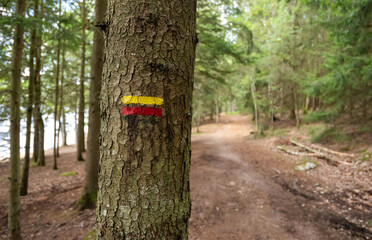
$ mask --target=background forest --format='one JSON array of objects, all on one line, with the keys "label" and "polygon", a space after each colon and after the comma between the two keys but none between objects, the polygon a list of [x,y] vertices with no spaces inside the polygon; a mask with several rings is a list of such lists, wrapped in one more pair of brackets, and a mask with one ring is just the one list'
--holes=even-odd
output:
[{"label": "background forest", "polygon": [[[341,143],[343,152],[352,151],[352,139],[371,145],[372,125],[372,0],[198,0],[197,11],[197,32],[198,40],[195,62],[195,75],[193,95],[193,125],[196,135],[202,126],[213,121],[218,124],[223,116],[239,114],[248,115],[255,127],[251,132],[255,140],[270,136],[287,136],[290,131],[305,131],[310,137],[311,142],[336,144]],[[0,164],[8,162],[10,154],[10,135],[11,83],[13,35],[16,24],[22,23],[24,30],[24,44],[21,62],[21,155],[24,159],[21,172],[21,195],[27,195],[29,166],[45,166],[45,152],[53,148],[52,167],[58,170],[60,147],[76,144],[76,161],[84,161],[88,127],[92,72],[92,50],[95,27],[102,27],[95,21],[94,0],[28,0],[24,17],[16,15],[16,0],[1,0],[0,7]],[[93,203],[96,199],[94,194],[88,196]],[[369,160],[371,155],[363,155],[363,160]],[[90,201],[83,208],[92,208]],[[357,149],[368,154],[369,149]]]},{"label": "background forest", "polygon": [[[249,111],[257,120],[257,127],[262,131],[269,129],[276,119],[295,119],[297,127],[306,122],[323,121],[333,128],[335,124],[354,122],[360,124],[362,129],[369,130],[368,126],[362,127],[372,117],[372,100],[371,17],[372,1],[359,1],[205,1],[198,2],[197,30],[199,41],[197,50],[194,93],[194,124],[199,125],[208,116],[218,115],[222,112]],[[47,121],[48,135],[52,132],[51,122],[55,114],[57,121],[55,128],[61,144],[66,144],[68,135],[71,144],[76,141],[72,126],[78,126],[79,98],[89,99],[90,59],[93,34],[93,2],[55,1],[30,2],[25,18],[14,17],[15,1],[3,1],[1,8],[1,62],[1,102],[2,158],[8,157],[6,140],[10,102],[9,98],[10,64],[13,25],[21,20],[25,27],[25,45],[22,63],[22,117],[24,127],[40,113],[42,121]],[[40,79],[40,86],[29,81],[33,74]],[[27,118],[27,108],[31,108],[33,118]],[[84,101],[84,113],[87,113],[88,101]],[[82,3],[86,9],[86,16],[82,15]],[[47,149],[52,147],[49,140]]]}]

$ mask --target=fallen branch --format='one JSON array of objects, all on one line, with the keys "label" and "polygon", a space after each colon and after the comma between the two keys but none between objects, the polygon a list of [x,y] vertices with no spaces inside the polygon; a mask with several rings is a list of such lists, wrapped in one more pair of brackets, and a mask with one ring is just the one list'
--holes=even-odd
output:
[{"label": "fallen branch", "polygon": [[308,153],[298,152],[292,151],[281,146],[277,146],[278,149],[286,153],[293,155],[302,156],[317,157],[317,154],[312,153]]},{"label": "fallen branch", "polygon": [[331,154],[337,155],[338,156],[351,158],[355,158],[355,155],[354,154],[350,154],[336,151],[316,145],[313,144],[312,146],[316,148],[320,151],[327,152]]},{"label": "fallen branch", "polygon": [[290,143],[306,150],[315,154],[316,154],[317,157],[324,159],[330,164],[336,166],[338,165],[339,161],[336,160],[330,157],[319,151],[309,147],[303,144],[290,139]]}]

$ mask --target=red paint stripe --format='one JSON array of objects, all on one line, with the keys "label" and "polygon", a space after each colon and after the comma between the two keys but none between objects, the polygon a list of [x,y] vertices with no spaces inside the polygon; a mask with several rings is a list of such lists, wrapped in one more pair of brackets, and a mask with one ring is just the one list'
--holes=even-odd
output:
[{"label": "red paint stripe", "polygon": [[154,116],[161,117],[162,115],[162,110],[159,108],[137,107],[123,107],[122,110],[122,115],[137,115]]}]

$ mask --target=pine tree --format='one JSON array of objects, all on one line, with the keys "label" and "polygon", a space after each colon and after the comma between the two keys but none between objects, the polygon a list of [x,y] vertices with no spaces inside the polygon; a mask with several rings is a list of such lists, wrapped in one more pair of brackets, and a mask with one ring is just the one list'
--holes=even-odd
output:
[{"label": "pine tree", "polygon": [[192,95],[196,39],[196,0],[167,0],[148,3],[132,0],[123,3],[119,0],[110,0],[108,4],[108,22],[102,26],[106,34],[106,48],[101,96],[101,150],[99,188],[97,208],[97,239],[187,239],[190,210],[190,193],[189,178],[191,145]]},{"label": "pine tree", "polygon": [[83,191],[81,198],[78,202],[80,209],[91,208],[95,207],[97,197],[98,185],[98,167],[100,155],[99,146],[100,130],[100,118],[99,99],[101,88],[104,51],[104,38],[103,31],[97,27],[103,23],[107,2],[106,0],[96,0],[95,11],[95,24],[94,35],[91,65],[91,74],[92,76],[90,84],[89,113],[89,126],[88,135],[87,158],[85,169],[85,179]]},{"label": "pine tree", "polygon": [[85,27],[86,27],[85,23],[86,19],[85,6],[85,0],[82,1],[81,10],[82,32],[82,41],[81,64],[80,77],[79,104],[78,119],[77,142],[77,160],[79,161],[83,161],[82,153],[85,151],[85,145],[84,122],[84,114],[85,106],[84,93],[85,71],[85,60],[86,44]]},{"label": "pine tree", "polygon": [[10,129],[10,152],[9,197],[8,228],[8,236],[10,240],[18,240],[22,239],[20,229],[20,184],[20,114],[21,78],[22,56],[24,37],[23,38],[24,30],[23,17],[24,17],[26,6],[25,0],[17,0],[16,7],[16,13],[17,21],[15,25],[14,38],[11,65],[11,109],[10,120],[11,124]]}]

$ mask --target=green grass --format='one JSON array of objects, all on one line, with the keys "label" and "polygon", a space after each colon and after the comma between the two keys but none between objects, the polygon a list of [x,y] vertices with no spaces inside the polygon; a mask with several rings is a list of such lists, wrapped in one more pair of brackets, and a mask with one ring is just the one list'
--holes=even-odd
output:
[{"label": "green grass", "polygon": [[192,135],[196,136],[194,135],[200,135],[205,133],[203,132],[192,132]]},{"label": "green grass", "polygon": [[61,173],[60,176],[63,177],[68,176],[72,176],[78,174],[75,172],[63,172],[65,173]]},{"label": "green grass", "polygon": [[240,114],[240,111],[237,111],[233,112],[226,112],[226,115],[236,115]]},{"label": "green grass", "polygon": [[361,161],[367,161],[371,160],[372,154],[372,152],[364,152],[362,155]]},{"label": "green grass", "polygon": [[87,236],[86,234],[83,240],[94,240],[95,238],[95,232],[93,227],[87,234]]},{"label": "green grass", "polygon": [[326,124],[322,123],[316,123],[318,124],[313,124],[305,125],[301,126],[304,131],[309,135],[313,136],[318,135],[327,129]]},{"label": "green grass", "polygon": [[350,141],[352,140],[351,136],[341,131],[343,130],[335,127],[333,127],[325,130],[319,134],[314,136],[311,138],[311,142],[315,143],[324,141],[325,140],[329,140],[333,142],[338,143]]},{"label": "green grass", "polygon": [[372,123],[367,123],[369,124],[366,124],[362,126],[361,127],[359,131],[361,132],[359,133],[372,133]]},{"label": "green grass", "polygon": [[290,130],[285,128],[280,128],[276,129],[269,129],[269,131],[267,131],[267,135],[270,136],[287,136],[287,135]]}]

